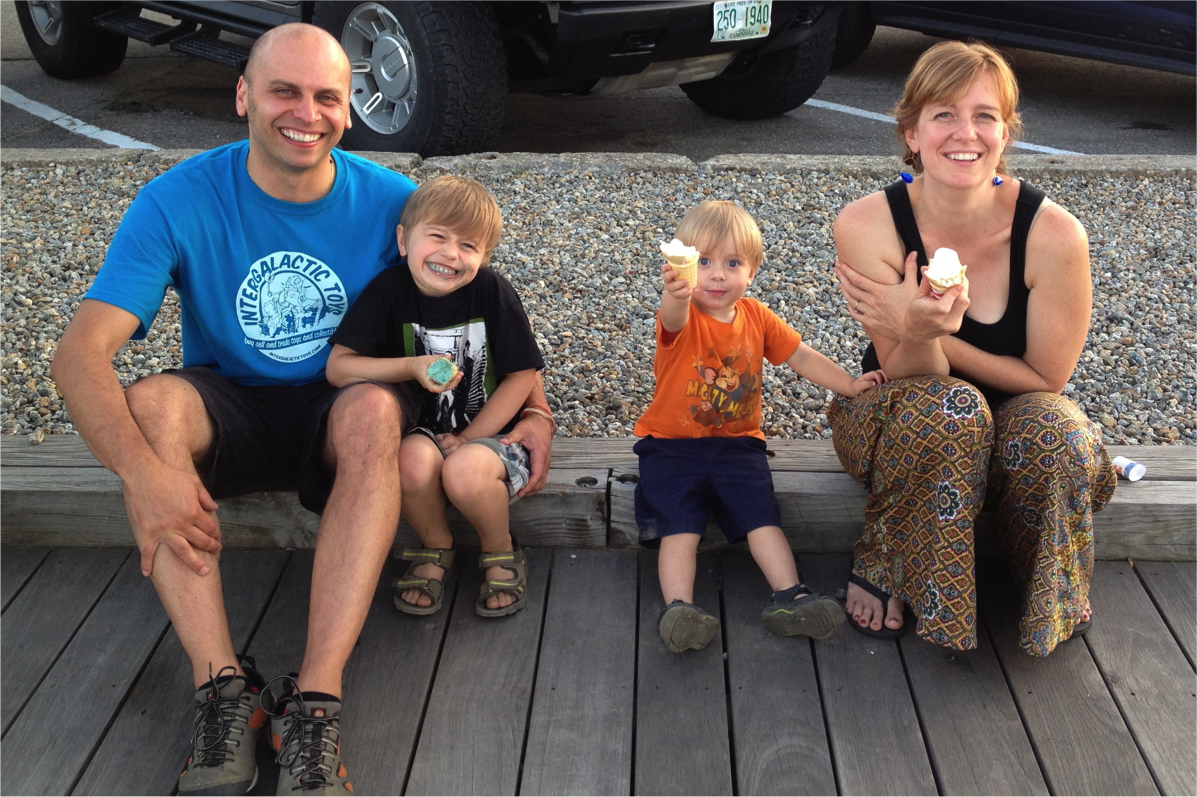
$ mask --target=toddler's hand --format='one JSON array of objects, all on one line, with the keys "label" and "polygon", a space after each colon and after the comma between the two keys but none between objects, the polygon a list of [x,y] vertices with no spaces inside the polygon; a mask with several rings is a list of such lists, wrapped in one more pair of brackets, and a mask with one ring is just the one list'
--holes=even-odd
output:
[{"label": "toddler's hand", "polygon": [[457,435],[450,433],[445,433],[436,436],[436,441],[443,455],[447,456],[453,451],[465,444],[467,441]]},{"label": "toddler's hand", "polygon": [[850,397],[854,397],[859,395],[868,389],[885,384],[889,381],[881,369],[863,374],[852,382],[851,388]]},{"label": "toddler's hand", "polygon": [[435,362],[442,359],[448,359],[442,355],[425,355],[411,358],[413,362],[414,378],[422,387],[431,392],[438,394],[455,388],[463,377],[460,369],[451,380],[444,384],[437,383],[428,374],[429,367]]},{"label": "toddler's hand", "polygon": [[681,278],[673,266],[666,262],[662,268],[662,273],[665,291],[671,296],[682,301],[689,301],[693,292],[693,288],[688,280]]}]

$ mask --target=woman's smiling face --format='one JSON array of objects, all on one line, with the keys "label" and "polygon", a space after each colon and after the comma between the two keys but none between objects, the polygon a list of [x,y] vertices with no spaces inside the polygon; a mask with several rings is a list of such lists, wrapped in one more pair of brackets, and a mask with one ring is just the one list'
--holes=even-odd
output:
[{"label": "woman's smiling face", "polygon": [[905,130],[906,142],[912,151],[920,154],[925,175],[956,187],[966,187],[990,180],[995,173],[1003,151],[1009,139],[1009,132],[1001,114],[999,95],[994,77],[987,72],[981,74],[956,102],[930,102],[922,108],[916,127]]}]

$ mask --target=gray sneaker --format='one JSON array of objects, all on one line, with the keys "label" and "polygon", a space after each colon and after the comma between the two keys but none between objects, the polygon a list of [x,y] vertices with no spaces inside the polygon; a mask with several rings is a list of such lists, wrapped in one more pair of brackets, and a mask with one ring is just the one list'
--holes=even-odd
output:
[{"label": "gray sneaker", "polygon": [[719,628],[719,622],[716,618],[697,606],[675,599],[671,604],[663,609],[658,619],[658,632],[661,639],[670,651],[678,653],[688,650],[700,650],[706,648],[713,640]]},{"label": "gray sneaker", "polygon": [[353,794],[353,788],[341,759],[339,721],[340,701],[335,699],[305,699],[292,676],[280,676],[270,681],[263,698],[264,709],[271,720],[271,740],[277,755],[276,760],[280,767],[277,790],[277,795],[292,795],[300,791],[313,795]]},{"label": "gray sneaker", "polygon": [[224,667],[196,692],[197,705],[191,755],[179,776],[178,793],[182,795],[241,795],[251,791],[257,780],[255,749],[259,733],[266,719],[259,703],[264,681],[248,659],[241,663],[246,676],[238,676],[233,666]]}]

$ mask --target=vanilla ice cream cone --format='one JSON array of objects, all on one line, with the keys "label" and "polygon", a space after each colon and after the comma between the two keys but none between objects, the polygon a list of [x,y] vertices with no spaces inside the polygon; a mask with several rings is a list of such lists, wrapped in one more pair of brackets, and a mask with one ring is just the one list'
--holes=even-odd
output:
[{"label": "vanilla ice cream cone", "polygon": [[675,270],[679,277],[688,281],[692,288],[697,286],[697,264],[699,253],[696,248],[687,246],[675,238],[668,244],[661,245],[660,249],[667,261]]},{"label": "vanilla ice cream cone", "polygon": [[934,252],[925,275],[931,286],[933,295],[937,298],[941,296],[950,288],[963,282],[967,267],[960,262],[958,254],[954,249],[940,248]]}]

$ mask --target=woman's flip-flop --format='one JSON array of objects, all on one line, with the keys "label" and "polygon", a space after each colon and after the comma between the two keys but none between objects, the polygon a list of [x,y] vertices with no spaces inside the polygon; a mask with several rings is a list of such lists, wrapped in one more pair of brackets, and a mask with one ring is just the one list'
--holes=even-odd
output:
[{"label": "woman's flip-flop", "polygon": [[[894,629],[887,627],[883,619],[881,630],[875,630],[867,626],[861,626],[858,621],[850,617],[847,624],[855,631],[871,638],[884,639],[897,639],[903,636],[907,628],[905,609],[903,615],[903,624],[900,628]],[[856,585],[881,601],[883,611],[888,612],[888,602],[892,596],[874,585],[870,582],[854,573],[850,573],[849,582]]]}]

